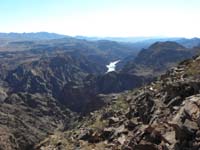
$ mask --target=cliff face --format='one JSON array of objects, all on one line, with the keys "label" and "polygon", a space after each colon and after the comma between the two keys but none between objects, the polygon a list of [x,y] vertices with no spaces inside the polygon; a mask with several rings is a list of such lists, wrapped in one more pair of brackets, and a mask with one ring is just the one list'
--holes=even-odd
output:
[{"label": "cliff face", "polygon": [[141,77],[132,75],[113,72],[110,73],[102,75],[89,75],[83,80],[82,84],[76,83],[66,84],[63,89],[59,98],[60,102],[68,108],[69,108],[73,111],[84,114],[87,114],[104,106],[105,105],[105,101],[99,97],[98,93],[99,94],[103,94],[116,93],[127,90],[135,88],[141,86],[143,82],[143,78]]},{"label": "cliff face", "polygon": [[[83,119],[78,126],[71,130],[61,133],[55,134],[36,146],[37,149],[93,149],[97,150],[108,149],[141,150],[145,149],[158,150],[160,149],[165,150],[198,150],[200,145],[200,80],[199,75],[200,61],[200,57],[196,57],[196,58],[182,62],[176,67],[170,70],[165,74],[163,75],[157,80],[144,87],[138,89],[117,94],[112,94],[105,96],[101,95],[102,99],[107,102],[107,106],[99,110],[94,112],[89,116]],[[55,143],[51,142],[53,139]]]}]

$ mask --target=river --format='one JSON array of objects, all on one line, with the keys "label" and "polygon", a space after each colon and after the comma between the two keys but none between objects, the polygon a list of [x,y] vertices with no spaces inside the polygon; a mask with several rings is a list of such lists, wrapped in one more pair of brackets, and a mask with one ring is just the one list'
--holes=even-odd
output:
[{"label": "river", "polygon": [[106,73],[110,72],[115,71],[116,65],[116,64],[120,62],[120,60],[115,61],[111,62],[107,65],[106,66],[108,69]]}]

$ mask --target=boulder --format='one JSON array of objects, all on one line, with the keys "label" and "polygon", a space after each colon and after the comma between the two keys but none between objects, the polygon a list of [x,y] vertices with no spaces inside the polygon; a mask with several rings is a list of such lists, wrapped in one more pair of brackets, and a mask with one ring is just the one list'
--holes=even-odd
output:
[{"label": "boulder", "polygon": [[120,121],[120,119],[116,117],[113,117],[109,118],[109,125],[111,125],[116,123]]}]

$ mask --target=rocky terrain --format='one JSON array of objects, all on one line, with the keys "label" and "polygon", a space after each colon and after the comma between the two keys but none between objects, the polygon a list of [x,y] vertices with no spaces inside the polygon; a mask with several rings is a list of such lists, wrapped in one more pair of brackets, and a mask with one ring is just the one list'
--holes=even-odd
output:
[{"label": "rocky terrain", "polygon": [[[65,128],[70,125],[71,121],[77,116],[70,111],[68,109],[64,108],[54,99],[51,96],[38,94],[31,94],[23,93],[9,94],[9,96],[5,96],[7,95],[1,91],[0,122],[0,128],[3,132],[0,137],[0,149],[5,150],[31,149],[35,143],[37,143],[48,135],[54,132],[57,128],[61,129]],[[2,97],[6,97],[7,98],[2,101]]]},{"label": "rocky terrain", "polygon": [[178,66],[170,70],[155,81],[141,88],[117,94],[101,95],[101,98],[107,102],[105,107],[99,110],[93,112],[88,116],[82,119],[80,123],[72,130],[68,130],[63,133],[57,132],[53,135],[47,138],[35,147],[36,149],[47,150],[56,149],[54,150],[76,149],[91,150],[89,149],[102,150],[110,149],[117,150],[119,149],[126,150],[199,150],[200,146],[200,97],[199,93],[200,89],[199,71],[200,67],[200,57],[194,57],[196,58],[181,62]]},{"label": "rocky terrain", "polygon": [[[21,150],[28,150],[33,149],[34,145],[38,143],[49,135],[54,133],[54,131],[60,131],[74,127],[79,117],[104,106],[105,105],[105,101],[99,98],[98,94],[101,92],[109,93],[108,89],[105,89],[106,84],[104,84],[100,87],[96,86],[96,82],[103,82],[104,78],[100,80],[101,76],[105,75],[106,69],[106,64],[114,59],[118,59],[118,51],[120,57],[128,54],[123,50],[127,46],[121,46],[121,48],[119,43],[107,41],[91,42],[69,38],[66,39],[59,39],[48,41],[37,41],[28,42],[18,41],[14,43],[8,43],[12,47],[8,47],[7,51],[0,52],[0,128],[1,132],[0,141],[0,149]],[[5,45],[1,45],[3,50],[7,50]],[[48,45],[38,45],[38,43],[45,43]],[[118,89],[123,90],[124,86]],[[127,51],[130,51],[129,47]]]},{"label": "rocky terrain", "polygon": [[[50,56],[41,57],[37,54],[32,54],[27,56],[23,53],[10,53],[9,58],[3,57],[2,59],[0,95],[0,128],[4,131],[2,134],[0,143],[0,149],[17,149],[23,150],[32,149],[34,145],[56,130],[60,130],[72,127],[75,123],[79,115],[74,111],[72,112],[68,106],[67,108],[63,100],[66,97],[61,97],[64,87],[69,87],[68,91],[73,89],[73,84],[81,85],[86,75],[104,72],[104,68],[99,64],[98,66],[95,62],[89,61],[84,56],[71,53],[54,54]],[[76,92],[70,98],[71,101],[81,93]],[[19,62],[15,59],[22,57]]]},{"label": "rocky terrain", "polygon": [[[198,116],[191,117],[190,112],[188,112],[190,117],[180,121],[180,115],[186,116],[182,110],[187,109],[184,107],[193,107],[193,103],[190,103],[190,99],[198,99],[199,86],[198,81],[199,68],[198,66],[199,58],[183,62],[179,66],[168,72],[157,80],[147,85],[146,84],[155,79],[155,76],[160,74],[169,68],[176,65],[178,61],[195,55],[199,50],[198,46],[194,48],[190,49],[173,42],[155,43],[146,50],[142,50],[135,59],[136,54],[133,49],[133,45],[129,43],[119,43],[105,40],[97,41],[92,41],[80,40],[70,37],[62,38],[62,35],[46,34],[40,33],[43,35],[34,35],[35,40],[31,39],[31,35],[9,35],[0,42],[0,143],[0,149],[5,150],[60,149],[146,149],[145,145],[154,148],[162,147],[170,149],[182,149],[181,146],[190,148],[198,145],[198,132],[199,128],[198,123]],[[123,60],[128,57],[131,57],[130,61],[119,71],[107,73],[106,65],[111,62],[117,60]],[[189,134],[194,133],[194,138],[192,137],[182,142],[176,134],[176,124],[182,129],[188,128]],[[152,72],[145,72],[149,65]],[[161,67],[162,71],[156,71],[155,67]],[[173,58],[169,57],[170,53],[176,54]],[[170,138],[175,136],[175,140],[171,141]],[[198,100],[194,100],[194,104],[198,104]],[[54,39],[54,37],[59,36],[59,39]],[[16,36],[20,36],[16,42]],[[178,120],[173,118],[177,115]],[[145,59],[152,62],[148,63]],[[8,36],[14,36],[12,39]],[[190,120],[185,123],[186,119]]]}]

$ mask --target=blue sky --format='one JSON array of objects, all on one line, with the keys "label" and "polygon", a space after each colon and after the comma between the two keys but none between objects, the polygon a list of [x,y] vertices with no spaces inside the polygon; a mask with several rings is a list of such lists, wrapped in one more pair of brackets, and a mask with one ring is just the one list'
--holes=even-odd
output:
[{"label": "blue sky", "polygon": [[178,37],[180,36],[189,37],[200,37],[200,0],[0,0],[0,32],[37,32],[41,31],[54,32],[73,36],[77,35],[94,36],[168,36]]}]

